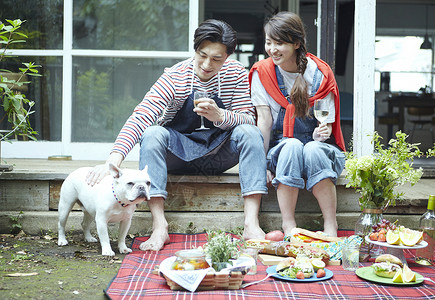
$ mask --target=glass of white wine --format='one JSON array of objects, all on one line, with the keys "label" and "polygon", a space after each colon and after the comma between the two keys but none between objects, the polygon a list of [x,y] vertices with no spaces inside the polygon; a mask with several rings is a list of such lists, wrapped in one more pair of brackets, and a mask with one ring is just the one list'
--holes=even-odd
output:
[{"label": "glass of white wine", "polygon": [[315,117],[321,124],[325,122],[329,114],[329,104],[327,100],[321,99],[317,99],[319,100],[315,100],[314,107],[314,115]]},{"label": "glass of white wine", "polygon": [[[201,101],[201,99],[206,98],[208,98],[208,96],[207,92],[199,91],[195,91],[194,96],[194,106],[197,107],[197,106]],[[204,126],[204,118],[205,117],[201,116],[201,126],[195,130],[209,130],[210,128]]]}]

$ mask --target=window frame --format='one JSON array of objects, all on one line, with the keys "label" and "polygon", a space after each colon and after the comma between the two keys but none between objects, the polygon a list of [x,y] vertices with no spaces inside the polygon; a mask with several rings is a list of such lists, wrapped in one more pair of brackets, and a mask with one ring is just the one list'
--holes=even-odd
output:
[{"label": "window frame", "polygon": [[[105,160],[110,152],[114,141],[109,143],[93,143],[71,142],[72,122],[72,96],[73,88],[72,84],[73,76],[73,57],[99,57],[122,58],[166,58],[182,60],[193,56],[193,39],[194,31],[198,26],[199,22],[200,0],[189,0],[189,34],[188,51],[140,51],[118,50],[99,50],[73,49],[73,0],[64,0],[64,5],[63,12],[64,16],[63,23],[63,49],[56,50],[30,49],[11,49],[7,50],[6,54],[16,56],[49,56],[62,57],[63,76],[62,81],[62,116],[61,133],[61,141],[14,141],[11,143],[2,143],[1,158],[46,158],[50,156],[72,156],[73,159],[80,160]],[[126,160],[133,161],[137,161],[139,157],[138,147],[134,147],[130,154],[126,158]],[[29,154],[29,149],[33,150]]]}]

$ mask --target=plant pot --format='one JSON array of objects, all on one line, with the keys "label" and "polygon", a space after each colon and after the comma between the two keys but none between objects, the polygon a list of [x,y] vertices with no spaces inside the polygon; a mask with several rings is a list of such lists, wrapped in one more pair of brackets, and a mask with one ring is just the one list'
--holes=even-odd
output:
[{"label": "plant pot", "polygon": [[382,209],[374,208],[365,208],[361,213],[355,225],[355,234],[363,237],[369,234],[372,230],[372,226],[380,222],[383,218],[383,213]]},{"label": "plant pot", "polygon": [[228,262],[213,262],[212,265],[213,269],[214,268],[216,272],[220,272],[221,270],[230,266],[232,265]]}]

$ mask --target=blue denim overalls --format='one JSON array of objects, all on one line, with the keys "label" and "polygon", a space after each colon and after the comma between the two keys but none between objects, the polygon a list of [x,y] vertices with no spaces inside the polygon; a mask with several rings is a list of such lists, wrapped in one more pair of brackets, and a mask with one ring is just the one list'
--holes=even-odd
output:
[{"label": "blue denim overalls", "polygon": [[[314,130],[317,126],[317,121],[314,117],[313,113],[313,109],[311,106],[309,116],[304,118],[296,117],[294,127],[294,137],[300,140],[304,144],[312,140],[312,134]],[[272,130],[272,134],[271,143],[269,148],[271,148],[278,144],[282,139],[284,118],[286,110],[285,108],[281,107],[278,115],[277,120],[274,125]],[[292,103],[290,97],[284,84],[284,81],[282,75],[279,70],[278,66],[275,66],[277,80],[280,90],[289,103]],[[311,91],[310,96],[314,95],[317,91],[320,85],[321,81],[321,77],[318,77],[318,72],[320,72],[317,68],[314,77],[314,83]]]},{"label": "blue denim overalls", "polygon": [[[344,167],[344,155],[340,149],[335,145],[335,139],[332,137],[325,142],[321,142],[313,141],[312,134],[317,125],[317,121],[313,116],[313,108],[310,108],[310,116],[303,118],[296,118],[294,128],[294,138],[288,138],[282,137],[283,120],[285,113],[285,109],[281,107],[277,121],[274,125],[270,145],[270,149],[267,155],[267,168],[275,174],[275,178],[272,181],[273,186],[278,187],[279,183],[292,187],[303,188],[306,186],[307,190],[311,191],[314,185],[324,179],[329,178],[335,183],[337,178],[341,173]],[[276,66],[276,71],[278,84],[281,91],[291,104],[282,76]],[[314,95],[320,86],[321,78],[318,68],[314,74],[313,87],[310,92],[310,96]]]},{"label": "blue denim overalls", "polygon": [[[196,128],[200,127],[200,116],[193,111],[194,106],[193,101],[193,97],[194,93],[192,93],[184,103],[182,107],[177,113],[175,117],[167,124],[164,127],[169,131],[170,135],[168,150],[181,159],[188,162],[207,155],[215,151],[228,139],[231,134],[231,130],[223,130],[214,126],[212,122],[204,118],[204,125],[211,129],[197,131]],[[212,98],[220,108],[225,108],[221,100],[216,94]]]}]

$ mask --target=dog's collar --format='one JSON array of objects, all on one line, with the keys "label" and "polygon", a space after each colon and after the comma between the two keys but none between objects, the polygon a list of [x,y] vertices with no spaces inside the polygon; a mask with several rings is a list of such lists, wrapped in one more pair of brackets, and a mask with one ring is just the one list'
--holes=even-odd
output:
[{"label": "dog's collar", "polygon": [[115,199],[122,207],[126,207],[130,205],[129,204],[125,204],[120,201],[117,197],[115,192],[113,182],[112,184],[112,191]]}]

